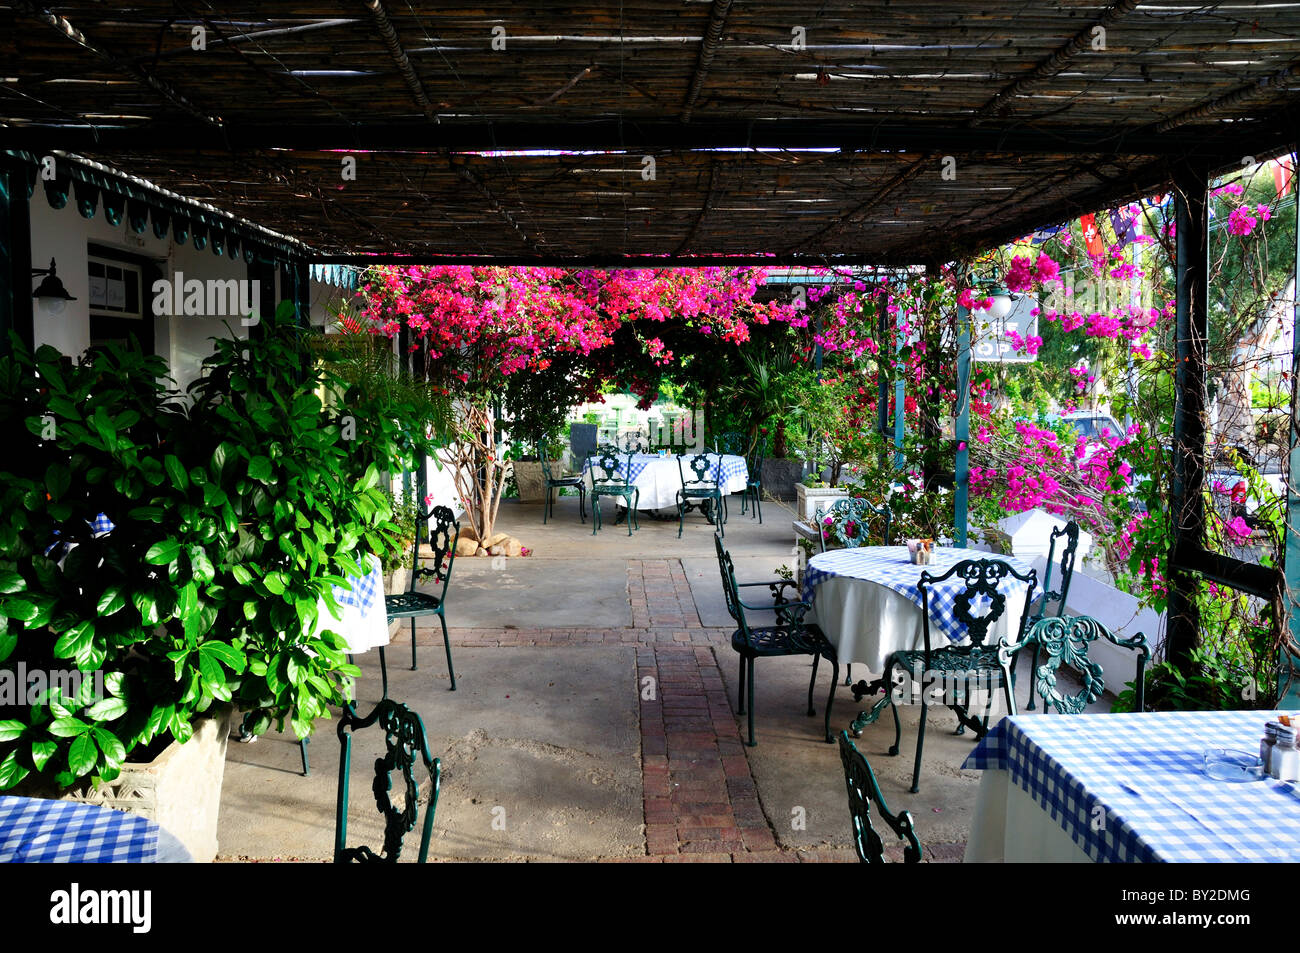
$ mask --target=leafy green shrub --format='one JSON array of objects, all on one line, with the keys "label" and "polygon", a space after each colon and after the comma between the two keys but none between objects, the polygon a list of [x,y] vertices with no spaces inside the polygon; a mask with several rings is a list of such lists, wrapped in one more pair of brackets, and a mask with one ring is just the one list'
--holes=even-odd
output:
[{"label": "leafy green shrub", "polygon": [[[257,341],[219,340],[186,404],[166,386],[162,359],[113,348],[94,350],[77,366],[51,348],[0,360],[0,429],[8,449],[0,475],[0,663],[103,672],[108,696],[93,703],[86,692],[73,699],[56,690],[0,711],[0,790],[33,774],[66,788],[84,776],[111,781],[128,758],[192,736],[192,723],[216,703],[235,703],[255,733],[288,721],[300,737],[346,697],[346,676],[358,674],[319,603],[338,613],[333,587],[362,572],[366,552],[383,553],[399,540],[378,475],[410,463],[409,451],[427,438],[401,432],[402,405],[310,373],[311,361],[288,306],[259,328]],[[316,392],[322,384],[343,395],[341,408],[327,409]],[[102,512],[116,524],[112,532],[96,535],[90,523]]]}]

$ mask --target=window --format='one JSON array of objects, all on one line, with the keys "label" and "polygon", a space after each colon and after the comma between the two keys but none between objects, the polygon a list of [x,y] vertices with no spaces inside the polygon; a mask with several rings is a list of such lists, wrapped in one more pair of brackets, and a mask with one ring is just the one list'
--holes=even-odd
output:
[{"label": "window", "polygon": [[142,271],[139,265],[91,256],[88,260],[89,288],[89,308],[91,314],[119,318],[143,319]]}]

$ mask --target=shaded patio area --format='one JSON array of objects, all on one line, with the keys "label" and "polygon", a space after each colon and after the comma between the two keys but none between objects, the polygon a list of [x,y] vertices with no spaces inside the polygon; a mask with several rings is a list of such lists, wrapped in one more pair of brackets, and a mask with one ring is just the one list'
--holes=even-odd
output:
[{"label": "shaded patio area", "polygon": [[[675,522],[644,520],[632,540],[609,524],[595,539],[577,518],[577,499],[564,498],[548,526],[541,525],[541,506],[511,502],[501,508],[503,530],[531,541],[541,553],[494,570],[489,560],[458,560],[447,610],[459,689],[450,693],[437,623],[417,627],[420,669],[409,672],[409,629],[401,626],[388,653],[390,692],[421,714],[444,772],[432,855],[439,860],[564,860],[855,861],[838,748],[821,740],[822,707],[830,678],[829,665],[819,669],[815,719],[803,714],[810,666],[808,658],[762,659],[757,666],[757,747],[744,745],[744,720],[735,714],[738,674],[709,525],[697,517],[679,542]],[[326,860],[331,855],[338,758],[333,722],[321,722],[311,745],[312,774],[304,779],[293,736],[269,734],[252,745],[230,745],[221,816],[221,860]],[[912,811],[930,862],[960,861],[981,774],[959,768],[973,746],[972,735],[955,736],[956,718],[944,708],[932,712],[926,746],[927,776],[919,794],[909,794],[917,708],[904,706],[902,754],[888,757],[894,727],[888,718],[867,727],[857,745],[871,760],[891,809]],[[762,526],[734,506],[725,537],[743,581],[773,578],[775,568],[791,564],[789,507],[765,501]],[[362,781],[372,748],[354,752],[354,792],[350,827],[357,839],[380,837],[380,821]],[[380,699],[377,653],[360,656],[362,708]],[[832,730],[844,728],[858,711],[841,673],[832,719]],[[646,698],[646,678],[653,678],[654,698]],[[1109,710],[1108,698],[1089,710]]]}]

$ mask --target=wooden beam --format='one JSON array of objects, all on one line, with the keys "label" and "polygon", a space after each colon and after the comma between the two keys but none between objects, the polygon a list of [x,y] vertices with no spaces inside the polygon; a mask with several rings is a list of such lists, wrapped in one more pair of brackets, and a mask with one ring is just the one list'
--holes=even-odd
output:
[{"label": "wooden beam", "polygon": [[691,84],[686,96],[681,115],[683,123],[690,122],[694,108],[710,72],[712,62],[719,46],[732,0],[713,0],[710,12],[710,18],[699,53]]},{"label": "wooden beam", "polygon": [[379,151],[419,151],[602,150],[640,153],[705,149],[836,149],[855,152],[915,152],[962,156],[981,154],[1122,156],[1141,155],[1229,160],[1240,156],[1242,143],[1249,142],[1258,155],[1289,142],[1292,131],[1280,113],[1270,118],[1186,124],[1162,133],[1147,127],[1102,126],[984,125],[974,128],[936,123],[888,123],[822,119],[663,121],[607,118],[565,122],[460,120],[440,123],[300,124],[290,121],[269,125],[209,127],[158,122],[126,127],[77,125],[0,127],[0,144],[36,150],[52,147],[73,151],[146,152],[160,155],[191,151],[280,149],[318,151],[364,148]]},{"label": "wooden beam", "polygon": [[195,104],[169,84],[156,77],[133,61],[119,59],[98,46],[66,18],[28,0],[16,0],[15,5],[18,10],[44,23],[115,68],[148,86],[170,103],[196,118],[208,129],[222,126],[222,118],[209,113]]},{"label": "wooden beam", "polygon": [[417,104],[426,117],[436,124],[441,121],[404,49],[381,0],[362,0],[370,14],[375,28]]},{"label": "wooden beam", "polygon": [[971,121],[972,126],[981,124],[989,116],[1006,112],[1014,98],[1036,85],[1055,76],[1065,69],[1078,54],[1090,48],[1093,41],[1093,31],[1098,27],[1107,28],[1138,7],[1140,0],[1121,0],[1107,8],[1100,18],[1081,29],[1068,41],[1039,63],[1025,75],[1016,79],[992,97],[977,113]]}]

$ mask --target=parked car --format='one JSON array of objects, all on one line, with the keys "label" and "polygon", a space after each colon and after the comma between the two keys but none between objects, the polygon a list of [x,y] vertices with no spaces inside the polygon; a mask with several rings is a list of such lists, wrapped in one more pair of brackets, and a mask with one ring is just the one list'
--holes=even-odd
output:
[{"label": "parked car", "polygon": [[1089,441],[1098,439],[1107,431],[1114,436],[1122,436],[1125,432],[1123,427],[1110,415],[1091,411],[1078,411],[1061,416],[1061,421],[1071,426],[1082,436]]}]

